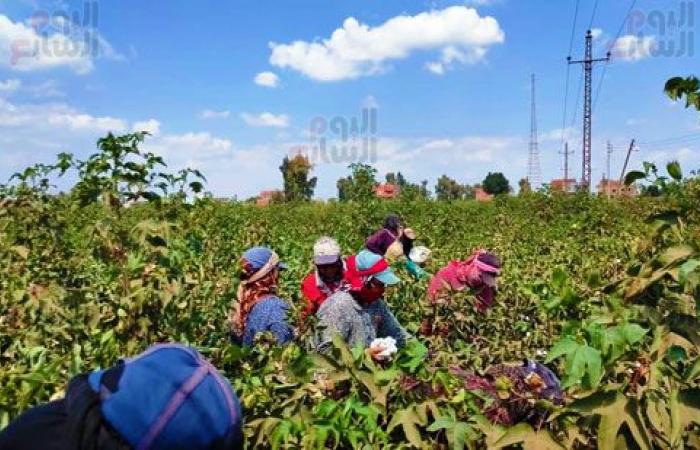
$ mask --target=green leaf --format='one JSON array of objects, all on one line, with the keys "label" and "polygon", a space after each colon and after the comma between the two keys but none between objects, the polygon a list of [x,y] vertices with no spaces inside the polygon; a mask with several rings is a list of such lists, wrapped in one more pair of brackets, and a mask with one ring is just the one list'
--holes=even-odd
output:
[{"label": "green leaf", "polygon": [[585,398],[576,401],[569,406],[571,410],[587,415],[596,415],[600,416],[598,428],[598,449],[603,450],[616,450],[617,435],[625,424],[636,442],[642,450],[651,450],[648,431],[639,410],[637,400],[633,398],[627,398],[623,393],[614,392],[599,392]]},{"label": "green leaf", "polygon": [[689,275],[700,267],[700,259],[692,259],[687,261],[680,267],[679,272],[679,281],[683,286],[687,282]]},{"label": "green leaf", "polygon": [[395,412],[391,421],[387,429],[388,434],[398,426],[401,425],[404,434],[411,445],[417,448],[421,448],[423,441],[419,430],[418,429],[418,425],[422,426],[426,425],[415,411],[415,405],[411,405],[410,407]]},{"label": "green leaf", "polygon": [[667,164],[667,170],[669,174],[673,179],[677,181],[681,181],[683,178],[682,170],[680,165],[678,161],[673,161]]},{"label": "green leaf", "polygon": [[546,430],[534,431],[530,425],[526,423],[521,423],[506,430],[506,433],[495,443],[494,448],[498,449],[518,444],[522,445],[523,450],[562,450],[565,448],[562,445],[555,441],[551,434]]},{"label": "green leaf", "polygon": [[676,363],[684,361],[688,358],[684,348],[679,346],[673,346],[668,349],[666,356],[671,363]]},{"label": "green leaf", "polygon": [[631,185],[636,182],[636,181],[641,180],[646,178],[646,174],[644,172],[638,171],[631,171],[626,174],[626,175],[624,179],[624,184],[627,186]]},{"label": "green leaf", "polygon": [[620,327],[628,345],[632,345],[642,340],[649,331],[637,324],[629,323],[621,326]]},{"label": "green leaf", "polygon": [[574,352],[578,348],[580,344],[574,340],[568,337],[565,337],[557,342],[552,348],[547,355],[546,362],[550,362],[563,355],[566,355]]},{"label": "green leaf", "polygon": [[700,358],[696,358],[695,362],[690,366],[686,370],[683,377],[687,382],[691,382],[695,380],[700,374]]},{"label": "green leaf", "polygon": [[199,193],[203,190],[203,186],[204,187],[202,183],[198,181],[194,181],[189,184],[190,187],[194,193]]}]

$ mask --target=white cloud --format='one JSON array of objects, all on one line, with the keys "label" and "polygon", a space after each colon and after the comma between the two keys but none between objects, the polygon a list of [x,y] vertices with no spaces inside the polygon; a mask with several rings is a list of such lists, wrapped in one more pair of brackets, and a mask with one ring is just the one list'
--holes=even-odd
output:
[{"label": "white cloud", "polygon": [[427,62],[426,65],[426,69],[433,73],[437,75],[442,75],[445,73],[445,69],[444,64],[438,61],[436,62]]},{"label": "white cloud", "polygon": [[12,70],[25,72],[58,68],[68,68],[79,74],[86,74],[94,69],[94,58],[101,57],[113,60],[125,60],[123,56],[114,50],[110,43],[93,28],[83,26],[72,22],[59,15],[55,15],[45,19],[39,16],[32,17],[27,23],[14,22],[7,16],[0,14],[0,67],[5,67]]},{"label": "white cloud", "polygon": [[17,71],[28,71],[61,67],[69,67],[77,73],[83,74],[92,70],[93,64],[84,42],[73,40],[69,37],[57,32],[43,36],[39,34],[31,27],[22,23],[12,22],[6,15],[0,15],[0,65]]},{"label": "white cloud", "polygon": [[561,142],[562,138],[566,141],[571,142],[580,138],[580,134],[578,128],[569,126],[563,129],[561,128],[557,128],[543,132],[539,134],[538,138],[540,142]]},{"label": "white cloud", "polygon": [[268,112],[264,112],[259,114],[241,113],[241,117],[244,122],[250,126],[261,127],[269,127],[284,128],[289,126],[290,120],[286,114],[282,114],[276,115]]},{"label": "white cloud", "polygon": [[431,72],[438,75],[442,75],[456,63],[475,63],[484,57],[487,49],[479,48],[470,49],[468,53],[453,46],[449,46],[442,49],[440,60],[426,63],[426,68]]},{"label": "white cloud", "polygon": [[20,80],[14,79],[9,79],[5,81],[0,81],[0,93],[12,93],[16,91],[21,87],[22,83]]},{"label": "white cloud", "polygon": [[654,36],[641,36],[627,35],[621,37],[614,42],[611,49],[612,58],[627,61],[633,62],[645,59],[651,57],[656,48],[656,40]]},{"label": "white cloud", "polygon": [[159,121],[155,119],[150,119],[150,120],[138,122],[134,123],[132,127],[132,132],[138,132],[145,131],[149,133],[153,136],[157,136],[160,135],[160,127],[161,125]]},{"label": "white cloud", "polygon": [[11,94],[21,91],[30,95],[33,97],[38,98],[64,97],[66,94],[59,89],[58,84],[55,80],[47,80],[38,84],[26,84],[17,79],[10,79],[6,81],[0,81],[0,93]]},{"label": "white cloud", "polygon": [[53,103],[36,105],[32,104],[23,104],[17,105],[0,99],[0,128],[13,128],[13,133],[15,132],[14,128],[21,127],[20,131],[65,133],[66,131],[79,132],[96,132],[101,133],[110,131],[121,132],[128,130],[127,121],[109,116],[99,117],[84,113],[66,105]]},{"label": "white cloud", "polygon": [[231,154],[232,144],[231,140],[215,137],[207,132],[190,132],[182,134],[165,135],[147,140],[144,148],[162,156],[176,168],[187,166],[198,167],[206,167],[206,161],[218,158],[223,158]]},{"label": "white cloud", "polygon": [[123,131],[128,127],[123,120],[111,117],[95,117],[88,114],[62,113],[55,113],[48,116],[49,125],[63,127],[67,127],[72,130],[79,131],[107,132],[111,131],[118,132]]},{"label": "white cloud", "polygon": [[224,119],[229,117],[230,115],[230,111],[226,110],[220,111],[211,110],[207,109],[200,113],[200,118],[203,119]]},{"label": "white cloud", "polygon": [[317,81],[336,81],[377,74],[385,70],[387,61],[402,59],[417,51],[441,51],[441,63],[464,62],[473,63],[482,59],[490,46],[504,42],[505,36],[496,19],[492,17],[481,17],[475,9],[464,6],[454,6],[441,10],[435,10],[411,16],[404,15],[393,17],[377,27],[362,24],[352,17],[345,19],[342,28],[336,29],[329,38],[318,41],[308,42],[299,40],[288,44],[270,43],[271,50],[270,62],[273,66],[296,70]]},{"label": "white cloud", "polygon": [[275,88],[279,85],[279,77],[275,73],[268,71],[264,71],[266,72],[261,72],[256,75],[253,81],[258,85],[266,87]]},{"label": "white cloud", "polygon": [[591,28],[591,33],[594,40],[596,40],[602,36],[603,34],[603,30],[599,28],[593,28],[592,30]]},{"label": "white cloud", "polygon": [[65,97],[66,95],[59,87],[58,83],[54,80],[47,80],[43,82],[35,85],[27,85],[24,90],[33,96],[37,98],[46,98],[61,97]]}]

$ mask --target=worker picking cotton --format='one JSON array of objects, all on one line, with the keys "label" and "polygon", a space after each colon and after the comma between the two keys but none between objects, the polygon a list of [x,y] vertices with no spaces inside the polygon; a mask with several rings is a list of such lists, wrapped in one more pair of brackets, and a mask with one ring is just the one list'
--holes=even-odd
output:
[{"label": "worker picking cotton", "polygon": [[497,290],[497,278],[501,272],[501,264],[497,256],[485,250],[477,250],[467,260],[463,261],[456,260],[452,261],[445,267],[439,270],[430,281],[428,289],[428,297],[431,303],[449,302],[449,293],[462,291],[468,288],[475,294],[477,300],[476,307],[482,313],[492,306]]},{"label": "worker picking cotton", "polygon": [[383,299],[386,287],[398,284],[400,280],[393,272],[384,258],[367,250],[363,250],[355,256],[347,257],[345,277],[348,283],[349,292],[342,290],[335,293],[322,304],[317,313],[318,319],[315,347],[320,352],[324,353],[330,351],[334,334],[339,334],[350,347],[361,346],[368,349],[376,338],[392,337],[398,347],[402,347],[409,336],[393,314]]},{"label": "worker picking cotton", "polygon": [[302,282],[301,289],[305,302],[303,313],[304,318],[316,313],[324,301],[330,296],[347,285],[344,280],[345,265],[342,256],[342,252],[340,246],[336,240],[327,236],[323,236],[316,241],[313,248],[313,262],[315,270],[306,276]]}]

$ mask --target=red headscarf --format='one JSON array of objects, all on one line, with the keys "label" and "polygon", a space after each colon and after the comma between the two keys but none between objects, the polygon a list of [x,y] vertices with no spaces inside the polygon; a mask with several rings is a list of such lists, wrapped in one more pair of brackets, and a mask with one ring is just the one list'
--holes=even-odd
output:
[{"label": "red headscarf", "polygon": [[373,266],[365,270],[357,270],[356,257],[354,254],[346,259],[346,264],[345,279],[350,286],[350,289],[354,291],[358,291],[362,289],[363,285],[367,278],[373,275],[378,274],[389,268],[387,261],[383,258],[379,259]]},{"label": "red headscarf", "polygon": [[462,291],[468,287],[475,290],[478,302],[476,306],[478,310],[484,311],[492,305],[496,293],[495,279],[500,273],[500,263],[496,256],[484,250],[477,250],[465,261],[452,261],[445,267],[436,273],[430,281],[428,289],[428,296],[432,303],[437,303],[447,293],[444,291]]}]

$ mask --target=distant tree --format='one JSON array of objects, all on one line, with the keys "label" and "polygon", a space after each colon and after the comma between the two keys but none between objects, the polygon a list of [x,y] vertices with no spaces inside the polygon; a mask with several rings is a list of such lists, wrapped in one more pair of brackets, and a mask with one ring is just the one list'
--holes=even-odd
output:
[{"label": "distant tree", "polygon": [[430,190],[428,188],[428,180],[423,180],[421,183],[420,189],[421,197],[425,199],[429,199],[431,196]]},{"label": "distant tree", "polygon": [[393,184],[399,187],[400,191],[400,197],[406,199],[412,200],[429,198],[430,194],[427,188],[427,180],[424,180],[421,185],[415,184],[408,181],[401,172],[396,173],[390,172],[385,175],[385,182],[388,184]]},{"label": "distant tree", "polygon": [[527,178],[523,178],[519,180],[519,195],[523,195],[528,194],[532,192],[532,189],[529,181]]},{"label": "distant tree", "polygon": [[438,201],[448,201],[461,199],[465,198],[468,189],[463,185],[460,184],[455,180],[443,174],[438,180],[435,189],[436,197]]},{"label": "distant tree", "polygon": [[482,186],[485,192],[492,195],[500,195],[509,193],[512,190],[507,179],[502,173],[498,172],[492,173],[490,171],[482,183]]},{"label": "distant tree", "polygon": [[284,196],[287,201],[307,201],[312,198],[317,182],[317,178],[315,177],[309,179],[309,175],[313,167],[307,157],[299,154],[290,159],[285,157],[279,169],[282,172],[284,184]]},{"label": "distant tree", "polygon": [[349,167],[353,173],[345,178],[341,178],[337,183],[339,200],[344,201],[367,201],[375,196],[374,190],[377,184],[376,177],[377,170],[370,165],[359,163],[352,163]]},{"label": "distant tree", "polygon": [[480,189],[480,185],[476,184],[472,186],[472,185],[465,184],[464,186],[465,192],[464,198],[467,199],[475,199],[476,195],[476,188],[479,187]]},{"label": "distant tree", "polygon": [[349,201],[349,193],[352,187],[352,177],[348,176],[338,180],[336,184],[338,191],[338,201]]}]

